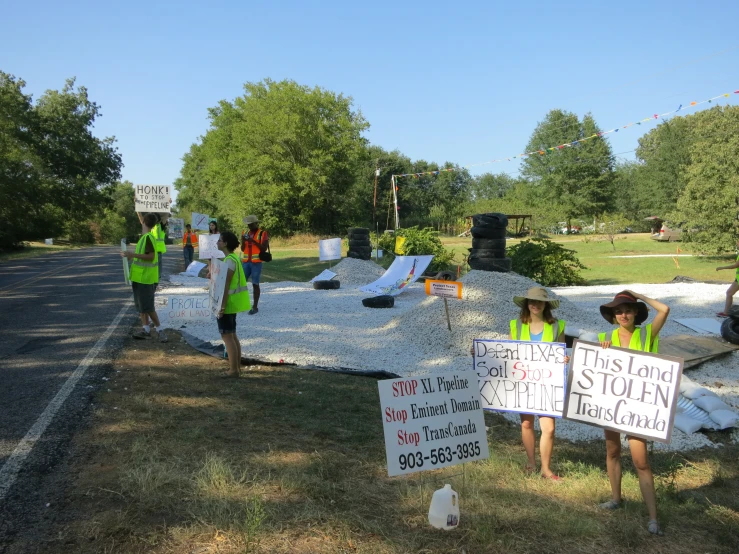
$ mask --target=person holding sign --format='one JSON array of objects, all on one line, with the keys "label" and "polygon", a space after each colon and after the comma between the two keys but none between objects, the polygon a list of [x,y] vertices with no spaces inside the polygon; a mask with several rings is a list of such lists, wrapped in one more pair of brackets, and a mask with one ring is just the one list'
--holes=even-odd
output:
[{"label": "person holding sign", "polygon": [[254,294],[254,301],[253,306],[249,311],[249,316],[258,313],[258,305],[260,297],[260,280],[263,260],[262,256],[269,248],[269,236],[267,232],[259,227],[259,222],[256,215],[249,215],[242,220],[249,228],[243,231],[241,236],[242,248],[242,266],[247,279],[251,277]]},{"label": "person holding sign", "polygon": [[[524,296],[515,296],[512,301],[521,309],[519,318],[510,321],[510,332],[509,336],[510,340],[553,342],[565,343],[564,333],[565,321],[556,319],[552,314],[552,310],[557,308],[561,302],[550,297],[546,289],[542,287],[531,287]],[[560,481],[560,477],[551,471],[550,464],[553,447],[555,428],[555,418],[540,415],[539,420],[541,435],[539,446],[541,459],[541,478]],[[526,473],[536,472],[534,414],[520,414],[522,440],[527,456]],[[569,358],[565,356],[565,363],[569,363]]]},{"label": "person holding sign", "polygon": [[[739,290],[739,257],[738,255],[736,262],[730,265],[716,267],[716,271],[736,269],[735,278],[727,290],[724,310],[715,314],[719,317],[727,317],[733,303],[733,297]],[[739,249],[739,241],[737,241],[737,246]]]},{"label": "person holding sign", "polygon": [[236,314],[251,309],[246,279],[240,262],[234,251],[239,247],[239,241],[235,234],[231,232],[225,231],[220,234],[218,241],[218,247],[226,256],[224,261],[227,265],[226,289],[223,296],[224,302],[218,315],[218,328],[227,351],[230,367],[230,371],[225,374],[226,377],[240,377],[241,346],[236,333]]},{"label": "person holding sign", "polygon": [[156,286],[159,280],[158,255],[151,231],[158,223],[155,214],[149,213],[142,217],[142,236],[138,242],[134,252],[122,251],[120,257],[125,257],[132,261],[130,272],[130,280],[132,284],[135,305],[139,313],[143,329],[133,333],[133,337],[139,339],[146,339],[151,336],[149,321],[149,317],[157,329],[160,342],[167,342],[168,338],[160,324],[155,308],[154,297]]},{"label": "person holding sign", "polygon": [[192,263],[194,256],[194,248],[198,246],[198,241],[197,234],[192,231],[190,223],[185,225],[185,232],[183,236],[183,251],[185,263],[185,270]]},{"label": "person holding sign", "polygon": [[[667,319],[670,310],[667,305],[629,290],[625,290],[617,294],[612,302],[602,305],[599,311],[608,322],[619,326],[610,333],[599,333],[599,342],[604,349],[614,346],[645,352],[658,353],[659,334]],[[657,520],[656,497],[653,475],[649,464],[646,440],[638,437],[627,436],[634,466],[637,472],[641,492],[649,513],[648,532],[657,535],[663,535]],[[620,432],[605,430],[607,458],[607,469],[613,499],[599,505],[603,509],[616,509],[622,506],[621,487],[622,470],[621,465],[621,441]],[[648,317],[648,305],[657,312],[652,323],[641,327]]]}]

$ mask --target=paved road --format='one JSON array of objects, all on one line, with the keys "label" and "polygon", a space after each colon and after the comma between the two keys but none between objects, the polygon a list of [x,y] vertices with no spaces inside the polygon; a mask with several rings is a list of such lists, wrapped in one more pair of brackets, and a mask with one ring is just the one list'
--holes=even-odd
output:
[{"label": "paved road", "polygon": [[[124,284],[118,248],[112,247],[95,247],[57,253],[43,257],[0,263],[0,454],[0,475],[14,451],[68,379],[110,327],[132,296],[130,288]],[[70,438],[83,420],[93,391],[104,383],[103,377],[123,339],[137,318],[132,304],[70,395],[66,399],[23,463],[12,486],[7,489],[8,479],[0,483],[0,493],[6,488],[5,495],[0,494],[0,550],[24,522],[46,504],[39,496],[46,476],[63,457]],[[164,259],[164,274],[182,270],[183,264],[180,249],[174,246]]]}]

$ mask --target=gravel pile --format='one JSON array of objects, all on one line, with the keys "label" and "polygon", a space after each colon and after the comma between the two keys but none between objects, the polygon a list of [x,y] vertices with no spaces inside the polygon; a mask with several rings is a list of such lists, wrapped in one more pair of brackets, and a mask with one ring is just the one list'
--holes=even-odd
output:
[{"label": "gravel pile", "polygon": [[[470,345],[473,338],[507,339],[509,321],[518,315],[518,309],[512,302],[512,296],[524,294],[536,282],[516,274],[471,271],[460,280],[464,283],[463,300],[448,300],[452,330],[448,331],[443,299],[425,296],[423,284],[417,282],[396,298],[393,309],[371,309],[362,307],[361,299],[368,295],[357,288],[376,280],[384,272],[375,262],[346,258],[332,269],[342,283],[341,290],[315,291],[310,283],[263,283],[259,314],[252,316],[240,313],[237,326],[245,356],[276,362],[281,359],[288,363],[388,372],[406,376],[410,375],[471,369]],[[562,301],[554,316],[567,320],[568,332],[580,330],[598,333],[609,328],[597,308],[626,287],[660,300],[672,307],[671,315],[661,335],[698,334],[674,322],[676,318],[709,317],[721,308],[726,285],[672,283],[657,285],[627,285],[555,288],[552,293]],[[693,380],[715,392],[734,409],[739,408],[739,354],[734,353],[687,371]],[[174,294],[204,294],[208,280],[177,275],[170,279],[175,286],[160,285],[159,297]],[[602,440],[602,429],[563,420],[557,423],[557,437],[573,440]],[[655,447],[683,450],[713,445],[702,433],[687,435],[675,429],[671,445],[655,443]],[[217,344],[221,342],[215,321],[187,324],[185,331],[203,340]],[[518,421],[518,414],[505,414],[511,421]],[[162,314],[162,324],[167,325],[166,314]],[[739,440],[739,432],[733,431],[733,437]]]}]

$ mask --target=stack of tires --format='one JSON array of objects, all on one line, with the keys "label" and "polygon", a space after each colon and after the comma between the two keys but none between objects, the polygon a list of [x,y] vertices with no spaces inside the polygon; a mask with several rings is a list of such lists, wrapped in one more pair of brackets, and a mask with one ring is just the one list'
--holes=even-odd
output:
[{"label": "stack of tires", "polygon": [[471,269],[498,272],[507,272],[511,270],[511,259],[506,257],[506,241],[505,237],[508,220],[506,215],[501,213],[486,213],[472,216],[473,227],[471,228],[472,244],[468,260]]},{"label": "stack of tires", "polygon": [[369,233],[369,229],[365,228],[348,228],[348,257],[364,260],[370,260],[372,248]]},{"label": "stack of tires", "polygon": [[730,343],[739,345],[739,306],[734,306],[729,310],[727,318],[723,321],[720,329],[720,333],[723,338]]}]

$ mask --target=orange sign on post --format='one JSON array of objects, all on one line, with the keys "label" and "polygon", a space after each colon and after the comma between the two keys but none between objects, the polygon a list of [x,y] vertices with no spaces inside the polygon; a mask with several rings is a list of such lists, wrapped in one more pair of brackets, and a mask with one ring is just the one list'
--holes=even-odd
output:
[{"label": "orange sign on post", "polygon": [[455,281],[435,280],[425,280],[425,287],[426,295],[437,296],[444,298],[451,298],[462,299],[462,293],[463,283]]}]

